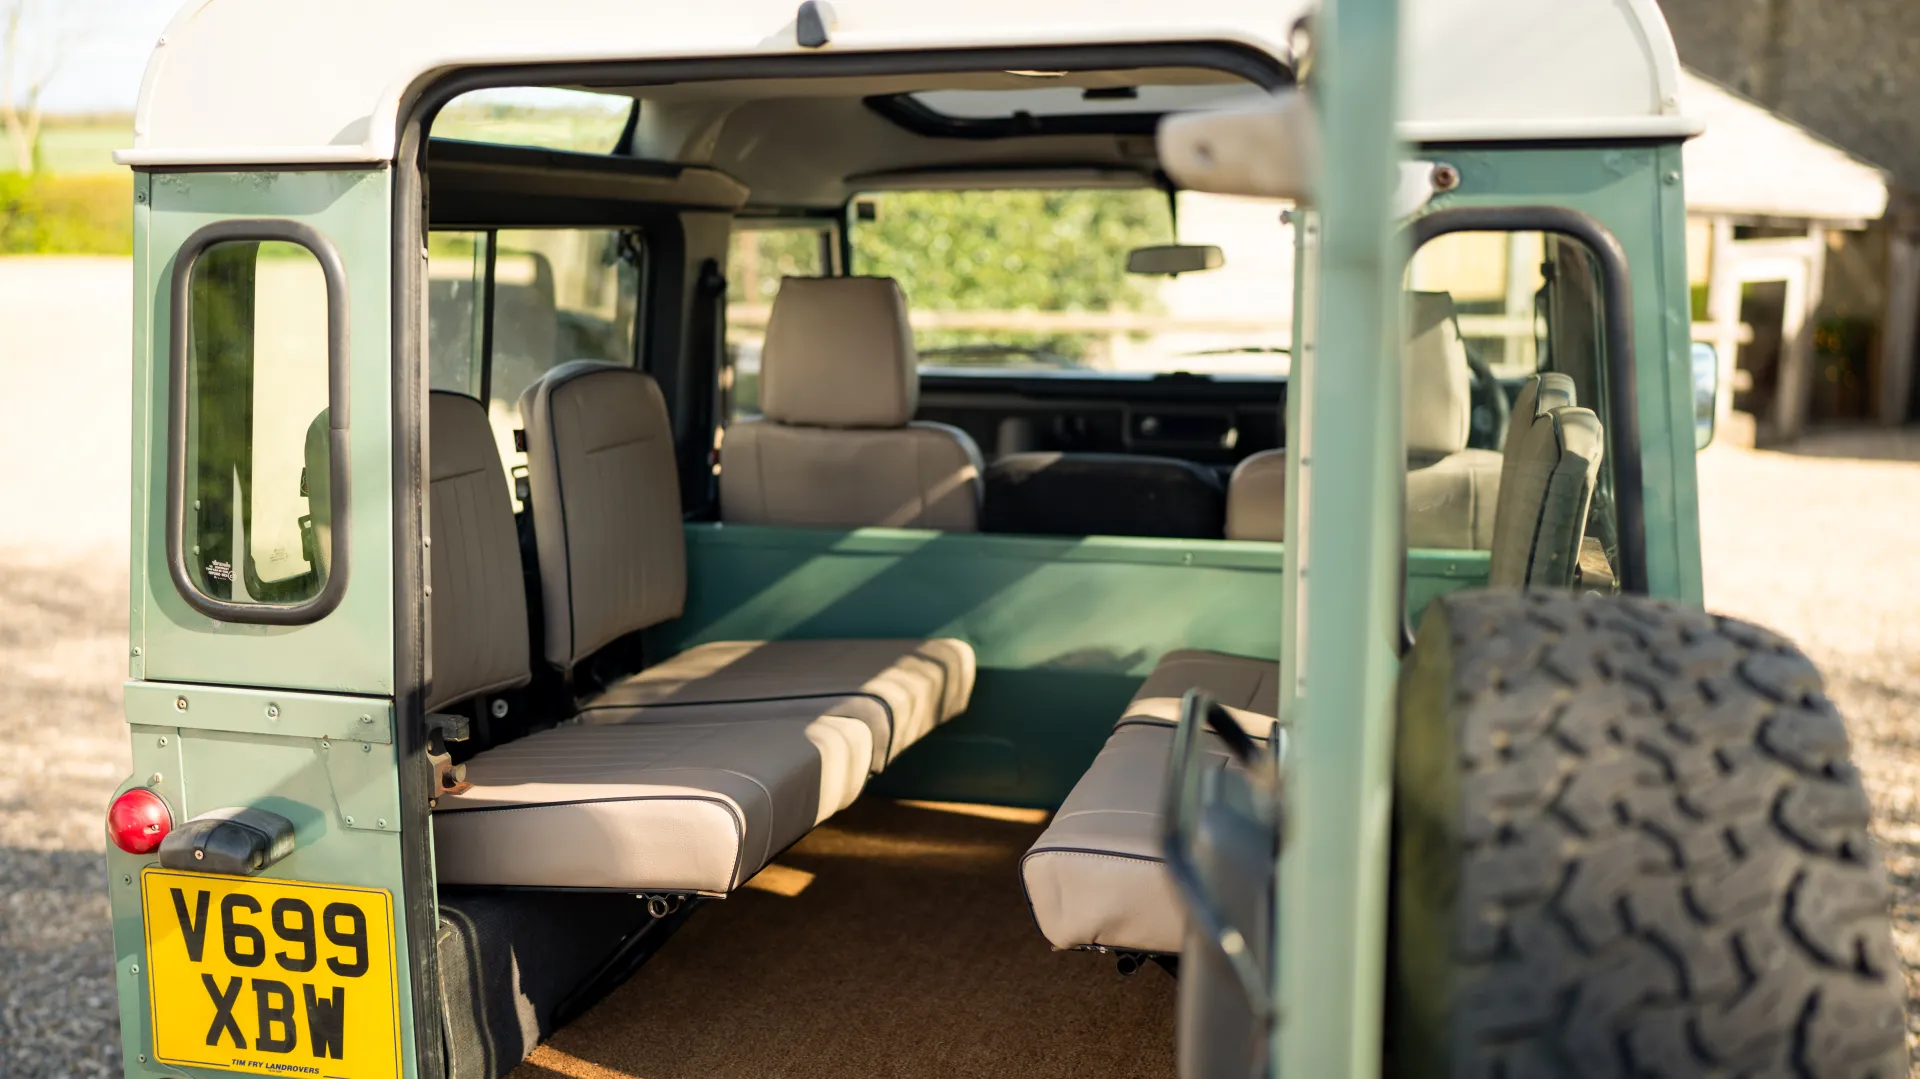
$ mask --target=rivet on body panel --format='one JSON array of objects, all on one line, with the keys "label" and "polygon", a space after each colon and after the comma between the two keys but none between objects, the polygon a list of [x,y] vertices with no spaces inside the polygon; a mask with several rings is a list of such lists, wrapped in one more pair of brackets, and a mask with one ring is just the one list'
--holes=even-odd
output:
[{"label": "rivet on body panel", "polygon": [[265,715],[270,720],[277,720],[280,716],[280,710],[276,703],[267,703],[265,710]]},{"label": "rivet on body panel", "polygon": [[166,747],[167,743],[167,737],[162,736],[157,739],[157,745],[162,748]]},{"label": "rivet on body panel", "polygon": [[186,712],[189,706],[187,700],[184,696],[176,697],[174,704],[177,711]]}]

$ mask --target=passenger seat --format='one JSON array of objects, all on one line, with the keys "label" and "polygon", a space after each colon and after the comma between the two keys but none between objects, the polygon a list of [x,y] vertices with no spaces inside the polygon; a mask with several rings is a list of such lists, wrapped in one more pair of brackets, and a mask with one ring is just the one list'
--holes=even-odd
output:
[{"label": "passenger seat", "polygon": [[886,527],[973,531],[979,527],[983,465],[977,445],[962,430],[940,424],[914,421],[919,397],[918,359],[901,290],[890,277],[785,278],[776,297],[765,336],[759,391],[764,418],[732,422],[725,430],[721,452],[720,495],[722,520],[729,523],[831,528]]},{"label": "passenger seat", "polygon": [[[1468,448],[1471,420],[1471,373],[1450,294],[1442,292],[1409,293],[1409,336],[1403,357],[1403,419],[1407,452],[1406,529],[1408,546],[1462,550],[1488,550],[1493,546],[1498,490],[1503,462],[1500,452]],[[1284,541],[1285,449],[1249,455],[1235,470],[1229,482],[1226,533],[1228,539]]]},{"label": "passenger seat", "polygon": [[[635,369],[578,360],[554,369],[530,386],[519,402],[527,437],[530,500],[542,593],[545,661],[571,673],[606,645],[681,615],[686,598],[685,543],[671,431],[662,394],[651,377]],[[712,641],[656,662],[587,695],[578,704],[588,722],[741,719],[791,713],[797,701],[818,713],[859,720],[871,731],[870,769],[877,773],[909,746],[965,709],[975,678],[975,652],[967,642],[951,638]],[[824,362],[810,375],[834,382],[836,375]]]},{"label": "passenger seat", "polygon": [[[739,721],[567,724],[482,751],[466,763],[471,790],[437,797],[433,819],[437,879],[444,884],[725,894],[861,792],[873,752],[870,728],[856,719],[826,715],[805,704]],[[425,703],[432,712],[528,683],[530,676],[527,615],[519,549],[503,471],[484,407],[474,398],[436,391],[430,398],[432,683]]]}]

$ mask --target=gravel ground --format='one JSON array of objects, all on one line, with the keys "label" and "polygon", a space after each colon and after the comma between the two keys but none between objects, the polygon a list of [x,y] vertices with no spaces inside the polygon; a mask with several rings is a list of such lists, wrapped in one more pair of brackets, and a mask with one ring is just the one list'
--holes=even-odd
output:
[{"label": "gravel ground", "polygon": [[[116,1075],[119,1056],[103,880],[101,816],[105,801],[129,766],[117,686],[125,669],[125,557],[112,549],[55,555],[0,542],[0,746],[0,896],[0,1078]],[[1854,727],[1857,755],[1877,810],[1875,823],[1895,886],[1896,942],[1908,966],[1909,1001],[1920,998],[1920,616],[1920,563],[1909,550],[1920,516],[1920,432],[1816,435],[1791,454],[1716,447],[1700,459],[1708,605],[1779,629],[1802,643],[1827,672],[1832,694]],[[0,505],[18,507],[13,491],[0,490]]]}]

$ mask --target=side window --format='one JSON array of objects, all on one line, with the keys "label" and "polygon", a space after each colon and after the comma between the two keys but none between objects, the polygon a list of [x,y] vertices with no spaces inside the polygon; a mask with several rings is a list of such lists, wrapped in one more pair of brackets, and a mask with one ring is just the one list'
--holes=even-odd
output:
[{"label": "side window", "polygon": [[329,248],[325,264],[311,240],[228,238],[183,249],[175,283],[173,453],[169,540],[177,578],[189,602],[217,619],[310,622],[340,594],[328,583],[335,574],[336,527],[342,516],[330,503],[336,426],[330,418],[330,373],[336,360],[344,361],[344,328],[330,325],[342,281]]},{"label": "side window", "polygon": [[826,224],[761,223],[737,221],[730,239],[727,270],[727,356],[721,375],[723,414],[728,420],[757,415],[760,356],[771,308],[783,278],[822,276],[829,272],[833,235]]},{"label": "side window", "polygon": [[[1474,231],[1442,232],[1415,251],[1406,278],[1412,300],[1405,404],[1409,452],[1409,542],[1416,547],[1494,549],[1497,564],[1505,551],[1531,575],[1541,572],[1540,542],[1556,548],[1562,532],[1596,549],[1577,553],[1583,573],[1621,565],[1613,463],[1604,452],[1612,415],[1606,395],[1609,350],[1604,328],[1610,299],[1594,250],[1570,235],[1537,231]],[[1515,397],[1536,371],[1569,376],[1574,406],[1585,418],[1571,419],[1565,444],[1540,432],[1532,414],[1514,412]],[[1596,470],[1582,497],[1569,481],[1576,444]],[[1572,573],[1576,552],[1559,552],[1552,574]],[[1490,505],[1521,517],[1498,523],[1484,512]],[[1471,476],[1475,498],[1457,497]],[[1514,468],[1503,469],[1502,456],[1490,450],[1507,450]],[[1469,414],[1464,425],[1459,414],[1463,395]],[[1531,534],[1520,522],[1534,522]]]},{"label": "side window", "polygon": [[1418,250],[1409,268],[1408,285],[1412,291],[1449,293],[1453,300],[1459,331],[1474,369],[1476,395],[1472,416],[1471,445],[1480,448],[1501,448],[1503,428],[1484,382],[1497,382],[1510,398],[1520,382],[1541,368],[1543,324],[1538,306],[1546,283],[1545,252],[1546,237],[1540,232],[1465,232],[1442,235]]},{"label": "side window", "polygon": [[639,233],[612,229],[522,229],[490,231],[436,231],[429,238],[428,301],[429,381],[434,388],[466,393],[486,402],[498,449],[510,476],[525,464],[525,454],[515,448],[513,432],[523,425],[517,404],[523,391],[552,366],[585,358],[630,366],[636,362],[644,246]]},{"label": "side window", "polygon": [[483,395],[484,350],[486,342],[486,290],[493,234],[485,232],[433,232],[428,239],[428,341],[429,375],[432,388],[479,396]]}]

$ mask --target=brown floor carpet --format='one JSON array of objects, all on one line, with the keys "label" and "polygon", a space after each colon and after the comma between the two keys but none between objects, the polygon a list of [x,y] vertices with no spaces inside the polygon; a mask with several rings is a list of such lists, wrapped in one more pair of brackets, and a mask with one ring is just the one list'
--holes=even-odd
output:
[{"label": "brown floor carpet", "polygon": [[1052,952],[1032,922],[1018,878],[1018,860],[1042,829],[1038,822],[990,818],[917,804],[864,799],[789,850],[759,883],[701,909],[630,982],[537,1050],[509,1079],[770,1079],[774,1077],[1172,1077],[1174,981],[1155,966],[1123,979],[1110,956]]}]

